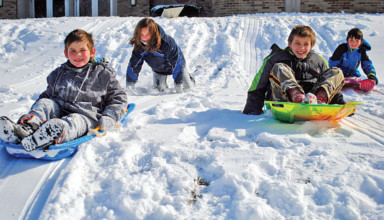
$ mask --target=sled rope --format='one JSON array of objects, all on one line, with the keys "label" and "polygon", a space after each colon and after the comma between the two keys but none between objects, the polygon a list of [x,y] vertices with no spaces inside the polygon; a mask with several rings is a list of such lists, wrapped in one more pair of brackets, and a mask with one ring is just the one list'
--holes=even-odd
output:
[{"label": "sled rope", "polygon": [[[101,126],[100,125],[94,129],[90,129],[90,132],[89,130],[88,135],[96,135],[96,137],[104,137],[107,133],[108,132],[104,129],[101,129]],[[114,128],[121,128],[122,126],[122,124],[120,123],[116,124],[115,123]]]}]

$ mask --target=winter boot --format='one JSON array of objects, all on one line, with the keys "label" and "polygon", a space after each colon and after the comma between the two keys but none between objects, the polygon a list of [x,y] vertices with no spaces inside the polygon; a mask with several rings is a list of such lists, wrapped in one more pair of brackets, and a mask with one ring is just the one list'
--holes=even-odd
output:
[{"label": "winter boot", "polygon": [[182,83],[176,83],[175,85],[175,89],[176,93],[182,93],[187,91],[193,87],[195,86],[195,82],[194,78],[190,75],[188,71],[184,70],[183,75],[183,79]]},{"label": "winter boot", "polygon": [[183,73],[183,89],[186,90],[190,89],[195,85],[195,81],[193,77],[189,74],[189,72],[185,70]]},{"label": "winter boot", "polygon": [[53,144],[57,144],[61,143],[64,139],[64,135],[65,135],[63,123],[60,119],[51,119],[40,127],[32,134],[22,139],[21,143],[24,149],[28,152],[32,151],[36,149],[48,146]]},{"label": "winter boot", "polygon": [[316,94],[317,99],[317,103],[320,104],[327,104],[327,95],[325,90],[324,89],[320,89]]},{"label": "winter boot", "polygon": [[183,93],[183,90],[182,83],[178,83],[180,84],[175,84],[175,92],[178,93]]},{"label": "winter boot", "polygon": [[6,142],[15,144],[20,142],[20,138],[16,135],[15,131],[15,127],[18,125],[15,123],[7,117],[6,116],[2,116],[1,118],[0,116],[0,139],[1,139]]},{"label": "winter boot", "polygon": [[294,89],[289,89],[288,92],[289,97],[291,98],[292,102],[296,103],[300,103],[304,102],[305,98],[305,95],[298,89],[300,88],[292,88]]},{"label": "winter boot", "polygon": [[24,132],[23,134],[23,130],[20,130],[16,129],[16,132],[20,139],[22,139],[27,136],[31,134],[35,131],[42,125],[43,121],[38,117],[34,115],[30,114],[24,114],[19,118],[18,123],[20,125],[23,127],[27,127],[31,128],[32,132]]},{"label": "winter boot", "polygon": [[137,95],[138,93],[135,87],[135,83],[133,82],[127,82],[126,85],[126,92],[131,95]]},{"label": "winter boot", "polygon": [[168,88],[167,81],[167,75],[163,75],[155,73],[154,76],[154,84],[155,90],[156,88],[159,92],[163,92]]},{"label": "winter boot", "polygon": [[5,116],[0,117],[0,138],[5,141],[11,143],[18,143],[25,137],[31,134],[36,130],[38,129],[42,122],[39,118],[33,115],[29,114],[25,114],[19,119],[18,124],[17,124]]}]

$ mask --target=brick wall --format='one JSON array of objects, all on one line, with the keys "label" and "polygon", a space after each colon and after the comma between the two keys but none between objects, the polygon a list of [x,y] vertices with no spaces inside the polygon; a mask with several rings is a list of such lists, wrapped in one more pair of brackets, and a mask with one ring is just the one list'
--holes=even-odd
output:
[{"label": "brick wall", "polygon": [[384,13],[384,0],[368,0],[370,1],[364,0],[301,0],[300,8],[301,6],[301,12],[323,12],[328,13],[339,12],[343,11],[346,13]]},{"label": "brick wall", "polygon": [[3,0],[3,5],[4,6],[0,7],[0,18],[5,19],[16,19],[17,17],[17,0]]},{"label": "brick wall", "polygon": [[98,4],[98,10],[99,16],[109,16],[111,14],[110,11],[110,1],[99,1]]},{"label": "brick wall", "polygon": [[266,13],[270,13],[285,12],[285,0],[213,0],[214,9],[213,16],[217,17],[218,16],[227,16],[239,14],[243,14]]},{"label": "brick wall", "polygon": [[117,15],[120,16],[131,16],[148,17],[150,14],[150,0],[136,0],[136,6],[131,6],[131,0],[118,0],[117,3]]}]

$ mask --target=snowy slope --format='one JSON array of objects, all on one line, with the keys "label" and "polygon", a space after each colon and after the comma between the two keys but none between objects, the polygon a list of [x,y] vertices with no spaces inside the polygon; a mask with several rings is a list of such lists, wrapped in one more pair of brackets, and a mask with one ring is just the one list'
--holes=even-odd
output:
[{"label": "snowy slope", "polygon": [[[167,93],[158,93],[152,90],[152,72],[148,66],[144,66],[137,85],[140,95],[129,95],[129,102],[136,102],[136,108],[121,129],[111,132],[106,137],[81,145],[75,157],[55,162],[12,159],[3,148],[0,155],[0,219],[243,219],[383,219],[384,213],[384,89],[380,83],[371,94],[358,94],[352,91],[345,92],[345,99],[363,101],[356,114],[335,123],[314,121],[286,124],[276,121],[268,115],[252,116],[240,114],[246,99],[246,93],[255,74],[273,43],[285,48],[287,36],[294,24],[305,24],[311,26],[317,34],[316,51],[328,60],[337,45],[345,41],[347,31],[354,27],[361,28],[373,49],[368,54],[373,61],[380,81],[384,83],[384,67],[382,51],[384,15],[310,14],[259,14],[222,18],[199,18],[155,19],[169,35],[174,37],[186,56],[189,70],[194,73],[197,84],[193,90],[184,94],[174,94],[172,80],[167,81],[171,88]],[[128,43],[139,17],[99,17],[95,18],[65,18],[10,20],[0,20],[0,114],[16,119],[26,112],[46,86],[45,78],[52,70],[66,60],[63,54],[63,41],[67,33],[76,28],[81,28],[94,34],[97,55],[107,58],[117,71],[121,84],[125,85],[125,71],[133,48]]]}]

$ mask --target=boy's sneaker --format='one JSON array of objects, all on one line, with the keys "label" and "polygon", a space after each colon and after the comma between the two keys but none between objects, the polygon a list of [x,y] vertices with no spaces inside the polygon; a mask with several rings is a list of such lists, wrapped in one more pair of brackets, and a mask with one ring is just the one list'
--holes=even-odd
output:
[{"label": "boy's sneaker", "polygon": [[41,124],[41,120],[37,117],[33,115],[29,114],[25,114],[19,119],[19,123],[17,124],[5,116],[0,117],[0,138],[4,141],[11,143],[20,143],[20,139],[21,140],[25,137],[33,133]]},{"label": "boy's sneaker", "polygon": [[310,93],[307,93],[305,97],[305,101],[303,101],[307,104],[317,104],[317,98],[314,94]]},{"label": "boy's sneaker", "polygon": [[292,101],[292,102],[296,103],[300,103],[304,102],[305,99],[305,95],[297,88],[293,88],[295,89],[290,89],[288,90],[288,94]]},{"label": "boy's sneaker", "polygon": [[63,141],[65,132],[64,133],[62,121],[59,119],[51,119],[40,127],[32,134],[22,139],[21,143],[24,149],[28,152],[32,151],[36,149],[48,146],[53,144],[57,144],[62,142]]}]

